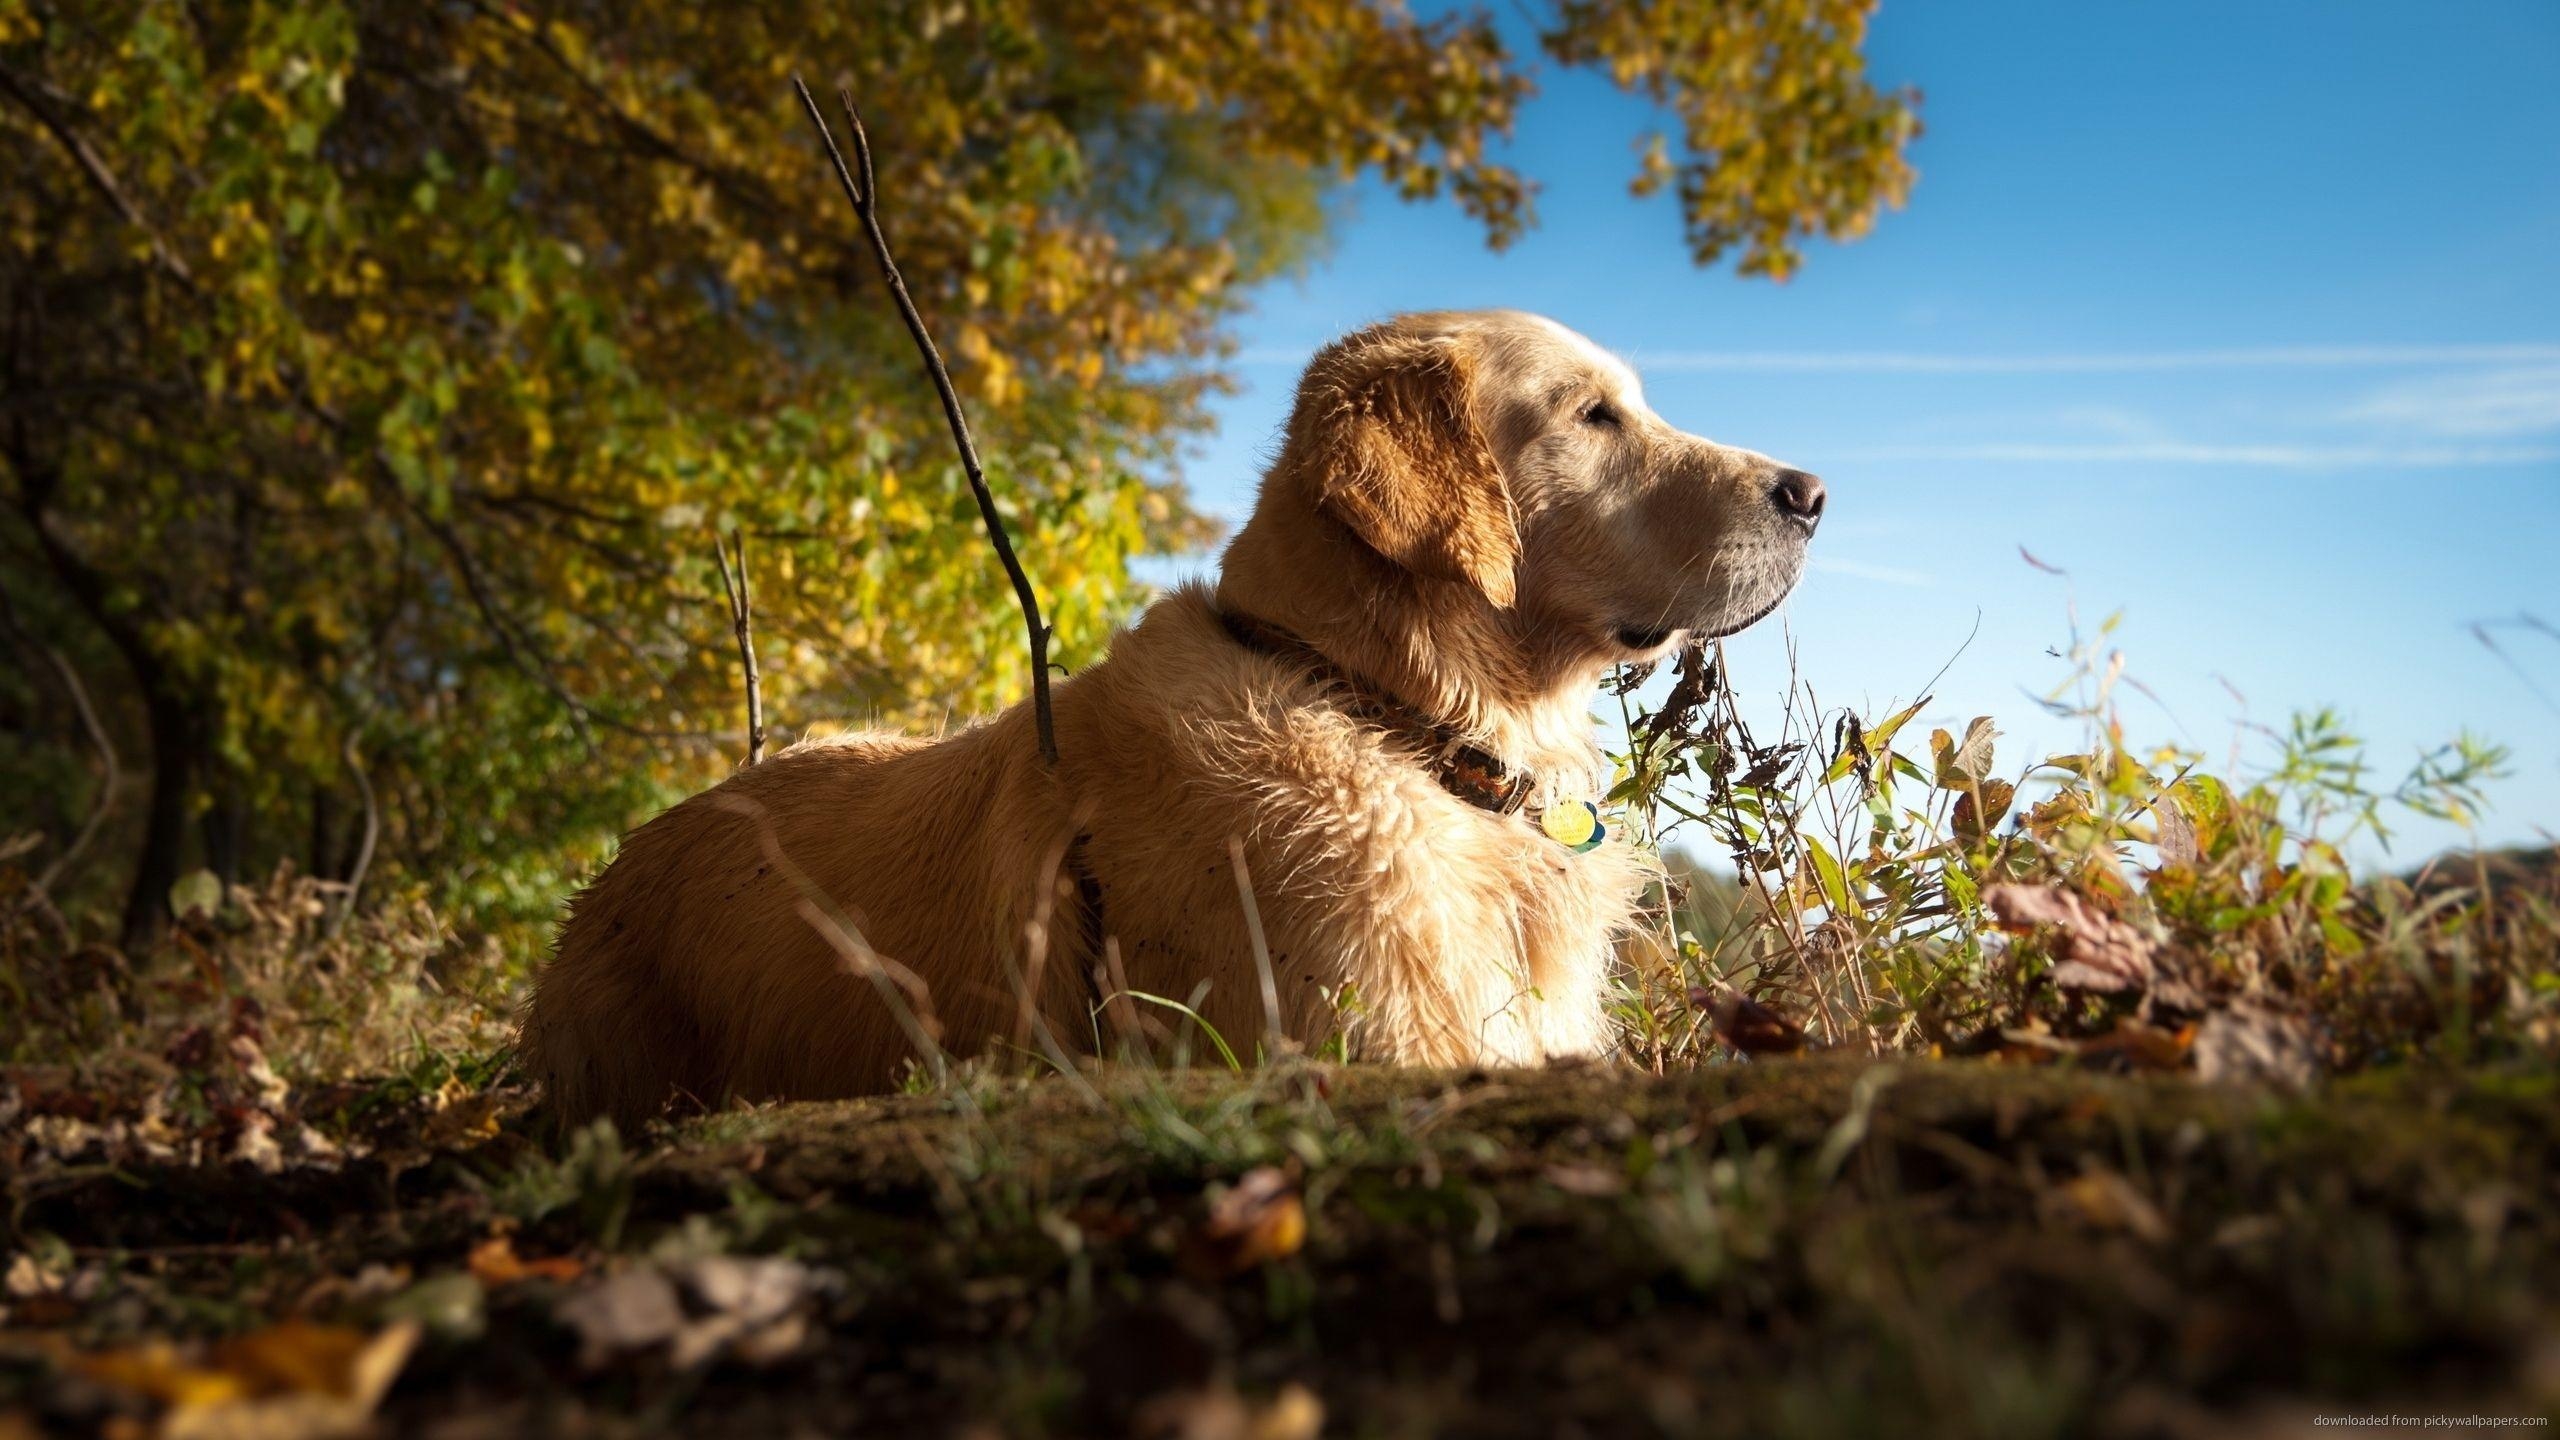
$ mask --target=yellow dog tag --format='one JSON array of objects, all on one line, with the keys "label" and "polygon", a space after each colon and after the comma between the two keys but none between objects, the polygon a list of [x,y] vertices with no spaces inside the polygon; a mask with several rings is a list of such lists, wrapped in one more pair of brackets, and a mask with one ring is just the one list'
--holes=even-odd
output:
[{"label": "yellow dog tag", "polygon": [[1588,801],[1573,800],[1546,807],[1540,818],[1541,829],[1550,837],[1578,854],[1596,847],[1605,837],[1605,830],[1600,822],[1597,807]]}]

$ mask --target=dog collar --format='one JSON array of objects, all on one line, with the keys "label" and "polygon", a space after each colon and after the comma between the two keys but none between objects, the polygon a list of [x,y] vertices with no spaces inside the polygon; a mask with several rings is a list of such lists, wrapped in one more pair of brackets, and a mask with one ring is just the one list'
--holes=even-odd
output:
[{"label": "dog collar", "polygon": [[1509,816],[1519,813],[1536,787],[1534,774],[1512,769],[1493,754],[1469,742],[1461,731],[1336,665],[1303,638],[1283,628],[1242,613],[1220,609],[1216,614],[1231,638],[1248,650],[1273,658],[1294,660],[1319,684],[1345,692],[1348,712],[1417,741],[1428,758],[1429,767],[1442,787],[1465,802],[1496,815]]}]

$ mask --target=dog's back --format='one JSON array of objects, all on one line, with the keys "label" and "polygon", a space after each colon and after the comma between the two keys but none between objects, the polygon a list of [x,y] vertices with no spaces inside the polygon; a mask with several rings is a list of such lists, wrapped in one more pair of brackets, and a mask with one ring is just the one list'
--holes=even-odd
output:
[{"label": "dog's back", "polygon": [[[865,733],[794,747],[663,813],[632,833],[612,865],[573,902],[552,961],[541,973],[524,1022],[522,1051],[556,1115],[570,1124],[602,1113],[629,1127],[677,1104],[872,1093],[893,1084],[916,1022],[972,1037],[1011,1024],[1017,991],[993,959],[1017,953],[1030,896],[994,893],[1000,877],[1028,875],[1048,837],[1030,833],[1018,747],[1003,733],[1028,717],[1016,715],[937,741]],[[882,956],[933,975],[930,997],[909,998],[877,965]]]}]

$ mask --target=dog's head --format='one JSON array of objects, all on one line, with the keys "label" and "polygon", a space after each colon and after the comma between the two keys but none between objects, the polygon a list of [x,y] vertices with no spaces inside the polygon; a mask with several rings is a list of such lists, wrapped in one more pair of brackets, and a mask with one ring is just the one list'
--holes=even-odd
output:
[{"label": "dog's head", "polygon": [[1656,658],[1685,635],[1729,635],[1770,613],[1796,584],[1825,499],[1820,481],[1762,456],[1679,431],[1650,410],[1629,367],[1562,325],[1516,311],[1413,314],[1362,330],[1320,351],[1304,376],[1275,475],[1369,559],[1425,588],[1452,587],[1506,629],[1554,650],[1570,666]]}]

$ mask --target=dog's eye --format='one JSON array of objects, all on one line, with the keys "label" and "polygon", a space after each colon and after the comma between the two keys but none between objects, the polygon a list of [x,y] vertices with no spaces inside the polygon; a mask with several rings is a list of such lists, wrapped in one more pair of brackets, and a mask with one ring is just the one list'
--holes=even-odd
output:
[{"label": "dog's eye", "polygon": [[1622,416],[1616,407],[1606,400],[1592,402],[1582,411],[1579,418],[1584,424],[1616,429],[1622,426]]}]

